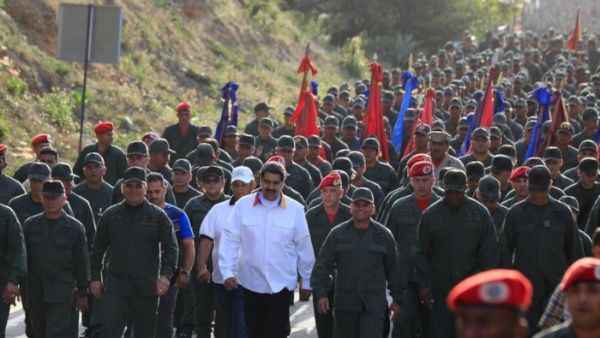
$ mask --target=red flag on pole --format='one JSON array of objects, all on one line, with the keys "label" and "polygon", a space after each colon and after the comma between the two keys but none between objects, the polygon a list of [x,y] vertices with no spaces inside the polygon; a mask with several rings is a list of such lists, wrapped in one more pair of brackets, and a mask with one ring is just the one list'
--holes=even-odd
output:
[{"label": "red flag on pole", "polygon": [[415,141],[414,134],[416,127],[420,124],[426,124],[431,126],[433,122],[433,109],[435,97],[435,90],[431,88],[428,88],[425,98],[425,103],[424,101],[422,116],[418,117],[416,123],[414,123],[412,128],[411,135],[413,135],[410,140],[402,155],[402,158],[406,157],[410,153],[415,150]]},{"label": "red flag on pole", "polygon": [[552,121],[550,126],[547,132],[543,143],[541,149],[544,149],[549,146],[552,146],[554,141],[556,131],[558,130],[563,123],[569,121],[567,117],[564,101],[562,95],[560,91],[556,91],[553,98],[555,102],[554,112],[551,119]]},{"label": "red flag on pole", "polygon": [[493,81],[491,76],[489,76],[486,88],[482,113],[480,122],[479,127],[491,128],[494,113],[493,94]]},{"label": "red flag on pole", "polygon": [[379,140],[381,147],[381,157],[387,161],[389,161],[389,156],[387,138],[385,130],[381,99],[381,92],[380,88],[383,78],[383,73],[381,65],[376,62],[374,62],[369,65],[371,73],[371,88],[369,93],[368,106],[362,122],[365,124],[365,136],[368,137],[373,136]]},{"label": "red flag on pole", "polygon": [[578,44],[582,39],[581,35],[580,16],[580,9],[578,9],[577,12],[575,27],[569,36],[567,42],[567,48],[573,51],[577,51],[577,48]]},{"label": "red flag on pole", "polygon": [[294,113],[290,120],[296,124],[295,134],[307,137],[314,135],[319,135],[317,101],[312,93],[308,79],[307,79],[309,70],[313,76],[317,74],[318,70],[314,66],[309,55],[309,46],[307,46],[305,55],[302,59],[297,71],[300,73],[304,73],[297,105]]}]

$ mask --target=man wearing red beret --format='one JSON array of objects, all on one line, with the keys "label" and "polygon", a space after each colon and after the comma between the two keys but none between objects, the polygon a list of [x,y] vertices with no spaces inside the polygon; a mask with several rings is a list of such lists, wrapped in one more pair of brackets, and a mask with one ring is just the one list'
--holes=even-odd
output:
[{"label": "man wearing red beret", "polygon": [[456,314],[456,336],[463,338],[523,338],[527,336],[528,324],[524,316],[531,303],[532,295],[532,285],[523,274],[515,270],[495,269],[476,274],[464,280],[455,286],[448,295],[447,302],[448,308]]},{"label": "man wearing red beret", "polygon": [[119,148],[113,145],[112,146],[113,141],[114,123],[107,121],[102,121],[95,125],[94,131],[97,139],[97,143],[89,145],[82,149],[73,168],[73,172],[80,177],[84,177],[83,169],[85,156],[89,153],[94,152],[101,154],[104,159],[105,165],[107,169],[104,179],[109,184],[114,185],[122,175],[122,174],[127,168],[127,161],[124,152]]},{"label": "man wearing red beret", "polygon": [[529,196],[528,185],[528,180],[529,166],[521,166],[512,171],[510,177],[510,181],[515,193],[515,195],[509,198],[501,204],[508,208],[520,201],[524,200]]},{"label": "man wearing red beret", "polygon": [[396,338],[405,337],[417,337],[420,331],[422,337],[428,337],[432,335],[430,316],[424,307],[419,304],[418,287],[411,255],[411,250],[416,243],[417,228],[422,212],[430,205],[441,198],[433,192],[433,186],[435,182],[434,172],[432,163],[428,161],[421,161],[409,164],[409,172],[410,184],[413,190],[411,194],[401,198],[394,202],[384,223],[397,241],[400,260],[404,271],[407,271],[408,279],[407,290],[401,313],[397,317],[394,323],[392,337]]},{"label": "man wearing red beret", "polygon": [[600,258],[581,258],[571,265],[565,273],[560,284],[560,290],[566,292],[566,301],[572,320],[553,327],[539,333],[535,338],[570,338],[593,337],[600,337]]},{"label": "man wearing red beret", "polygon": [[3,170],[7,167],[6,155],[8,151],[8,147],[4,144],[0,144],[0,204],[7,204],[12,198],[20,195],[25,193],[24,189],[20,182],[15,179],[10,177],[3,174]]},{"label": "man wearing red beret", "polygon": [[196,149],[198,143],[196,139],[198,132],[198,126],[192,124],[191,119],[192,115],[191,110],[191,104],[185,101],[183,101],[177,105],[175,109],[178,122],[165,128],[162,135],[162,138],[166,139],[171,147],[176,153],[171,156],[170,165],[172,165],[178,158],[185,158],[186,154]]},{"label": "man wearing red beret", "polygon": [[[31,138],[31,146],[37,160],[42,149],[52,146],[52,140],[49,134],[38,134]],[[16,170],[13,176],[15,179],[22,183],[26,181],[28,177],[29,168],[32,162],[26,163]]]}]

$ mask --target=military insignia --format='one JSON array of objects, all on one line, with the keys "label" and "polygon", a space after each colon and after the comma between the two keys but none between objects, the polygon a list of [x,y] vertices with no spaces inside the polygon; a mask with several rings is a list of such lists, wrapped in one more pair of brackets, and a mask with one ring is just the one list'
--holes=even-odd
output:
[{"label": "military insignia", "polygon": [[427,175],[431,173],[432,172],[432,168],[429,166],[424,166],[422,170],[423,174],[426,174]]},{"label": "military insignia", "polygon": [[341,179],[338,175],[338,177],[334,178],[333,183],[334,187],[335,186],[341,185]]},{"label": "military insignia", "polygon": [[600,280],[600,265],[596,265],[598,266],[595,266],[594,271],[594,275],[597,280]]},{"label": "military insignia", "polygon": [[481,286],[479,290],[479,295],[482,300],[488,303],[499,304],[505,301],[509,298],[509,289],[507,285],[503,282],[495,282],[493,283],[488,283]]}]

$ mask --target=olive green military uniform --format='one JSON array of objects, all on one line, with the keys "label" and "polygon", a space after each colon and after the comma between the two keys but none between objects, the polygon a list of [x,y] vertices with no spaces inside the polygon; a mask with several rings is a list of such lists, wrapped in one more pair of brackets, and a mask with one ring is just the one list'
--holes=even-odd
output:
[{"label": "olive green military uniform", "polygon": [[575,197],[578,201],[579,205],[579,212],[577,220],[577,223],[582,225],[587,223],[588,215],[594,204],[600,194],[600,183],[596,182],[594,186],[590,189],[585,189],[580,182],[578,182],[564,189],[564,194]]},{"label": "olive green military uniform", "polygon": [[450,290],[459,282],[465,278],[477,272],[499,266],[500,259],[496,235],[492,219],[487,209],[473,198],[465,197],[464,203],[456,209],[447,207],[443,198],[424,211],[419,224],[417,240],[413,255],[415,265],[418,284],[420,288],[428,288],[431,292],[434,303],[432,313],[435,330],[438,337],[455,337],[454,317],[445,306],[445,300]]},{"label": "olive green military uniform", "polygon": [[[124,153],[120,148],[111,145],[105,152],[101,154],[104,160],[107,169],[103,179],[109,184],[113,185],[121,178],[123,173],[127,168],[127,161]],[[97,144],[93,144],[82,149],[73,168],[73,172],[77,175],[82,178],[84,177],[83,172],[84,160],[86,155],[92,152],[99,152]]]},{"label": "olive green military uniform", "polygon": [[275,147],[277,146],[277,140],[273,137],[266,139],[262,139],[256,135],[255,140],[255,156],[265,162],[274,154]]},{"label": "olive green military uniform", "polygon": [[100,220],[99,219],[105,210],[112,205],[112,197],[113,187],[109,184],[103,181],[100,189],[91,189],[84,181],[73,187],[73,192],[86,199],[89,203],[92,209],[96,223]]},{"label": "olive green military uniform", "polygon": [[96,225],[92,210],[89,202],[82,197],[74,193],[67,196],[70,205],[71,205],[74,214],[73,217],[79,221],[83,226],[85,230],[86,234],[87,243],[91,243],[87,246],[91,249],[91,245],[94,239],[96,230]]},{"label": "olive green military uniform", "polygon": [[[306,217],[313,249],[315,253],[316,258],[321,247],[332,228],[346,221],[352,217],[349,206],[344,204],[340,203],[338,211],[333,220],[330,222],[322,203],[308,210]],[[317,298],[313,296],[313,303],[317,333],[319,338],[329,338],[333,337],[333,315],[331,311],[326,314],[319,314],[317,308]],[[333,304],[333,298],[334,294],[333,285],[330,285],[327,291],[327,296],[331,304]]]},{"label": "olive green military uniform", "polygon": [[[24,224],[27,219],[32,216],[43,212],[43,208],[42,204],[34,201],[31,196],[31,193],[27,193],[16,197],[11,200],[8,205],[16,214],[21,224]],[[72,209],[68,201],[63,207],[63,209],[68,215],[73,216],[74,214]]]},{"label": "olive green military uniform", "polygon": [[519,270],[530,280],[534,288],[533,298],[528,317],[528,322],[537,323],[553,291],[560,281],[568,266],[583,255],[583,251],[578,232],[578,228],[567,205],[552,198],[546,206],[535,206],[527,199],[517,203],[510,208],[505,219],[500,239],[503,250],[504,265]]},{"label": "olive green military uniform", "polygon": [[[385,198],[380,209],[378,210],[377,219],[379,222],[383,222],[385,223],[390,209],[396,201],[403,197],[410,195],[414,192],[412,185],[408,184],[408,185],[398,188],[394,190],[387,194]],[[443,196],[444,192],[441,188],[434,186],[433,189],[433,193],[439,196]]]},{"label": "olive green military uniform", "polygon": [[288,175],[285,180],[285,184],[293,189],[302,195],[302,197],[306,200],[315,187],[312,179],[308,171],[301,166],[296,163],[292,163],[286,167],[286,171]]},{"label": "olive green military uniform", "polygon": [[[27,273],[26,256],[25,244],[22,229],[15,213],[7,206],[0,204],[0,290],[3,290],[8,282],[18,285],[19,279],[25,278]],[[5,337],[5,330],[10,310],[10,305],[0,302],[0,337]]]},{"label": "olive green military uniform", "polygon": [[33,331],[34,337],[54,337],[58,338],[77,337],[77,328],[75,324],[78,319],[77,312],[74,307],[74,284],[77,289],[78,296],[86,296],[90,278],[90,268],[88,248],[84,226],[80,222],[63,212],[59,219],[53,220],[49,219],[43,214],[39,214],[28,219],[23,225],[23,230],[27,251],[28,271],[27,294],[28,309]]},{"label": "olive green military uniform", "polygon": [[0,203],[6,205],[13,198],[20,195],[25,194],[25,190],[19,181],[0,172]]},{"label": "olive green military uniform", "polygon": [[561,149],[562,156],[563,160],[563,164],[560,169],[561,172],[565,172],[567,170],[577,167],[578,163],[577,155],[578,153],[577,149],[572,146],[568,146],[567,148],[563,150]]},{"label": "olive green military uniform", "polygon": [[[398,245],[399,255],[403,270],[407,272],[408,279],[407,290],[402,306],[402,310],[394,323],[392,337],[417,337],[419,332],[423,332],[422,336],[428,336],[424,332],[428,332],[430,323],[428,323],[429,316],[423,311],[419,303],[418,294],[418,287],[415,273],[415,269],[411,254],[411,250],[415,246],[417,238],[417,228],[422,214],[417,204],[417,200],[414,194],[403,197],[393,203],[386,220],[384,224],[392,233]],[[432,194],[430,205],[441,199],[437,195]]]},{"label": "olive green military uniform", "polygon": [[317,300],[326,297],[331,284],[331,276],[335,273],[336,278],[334,288],[335,292],[333,305],[334,317],[334,336],[348,338],[356,337],[365,338],[381,337],[383,331],[385,314],[387,307],[386,290],[389,289],[394,302],[401,304],[405,289],[406,277],[400,266],[395,240],[389,230],[379,223],[371,221],[367,229],[362,231],[355,228],[353,220],[349,220],[332,229],[322,246],[312,271],[311,284],[314,296]]},{"label": "olive green military uniform", "polygon": [[375,165],[367,168],[364,174],[364,177],[378,184],[382,189],[384,194],[387,194],[391,191],[399,187],[399,180],[397,175],[393,168],[389,164],[379,161]]},{"label": "olive green military uniform", "polygon": [[101,338],[121,337],[128,318],[134,325],[136,337],[153,337],[157,313],[158,301],[156,286],[159,276],[165,276],[170,279],[176,268],[178,257],[178,247],[172,223],[164,211],[145,200],[139,206],[130,206],[123,201],[107,209],[99,221],[91,261],[92,281],[100,281],[104,256],[110,249],[110,255],[107,264],[102,306],[103,310],[102,316],[103,322]]},{"label": "olive green military uniform", "polygon": [[311,163],[307,161],[304,162],[304,163],[300,165],[300,166],[308,171],[313,182],[314,186],[318,186],[321,181],[323,177],[320,170],[316,166]]},{"label": "olive green military uniform", "polygon": [[167,140],[170,146],[176,153],[171,156],[169,163],[172,165],[176,160],[180,158],[184,158],[188,152],[192,151],[196,148],[197,144],[197,136],[199,127],[191,124],[185,134],[181,135],[181,130],[179,124],[175,124],[167,127],[163,132],[162,137]]}]

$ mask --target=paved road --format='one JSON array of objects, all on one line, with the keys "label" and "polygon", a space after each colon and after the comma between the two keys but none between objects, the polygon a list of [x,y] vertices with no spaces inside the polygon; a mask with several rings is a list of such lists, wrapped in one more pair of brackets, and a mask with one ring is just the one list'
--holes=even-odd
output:
[{"label": "paved road", "polygon": [[[317,338],[315,327],[313,314],[312,301],[306,302],[299,302],[297,301],[291,309],[290,307],[290,319],[292,323],[292,331],[291,338]],[[24,334],[24,326],[23,322],[24,318],[24,313],[20,304],[18,306],[11,309],[11,311],[7,327],[6,336],[8,338],[27,338]],[[298,299],[298,295],[296,295],[296,300]]]}]

